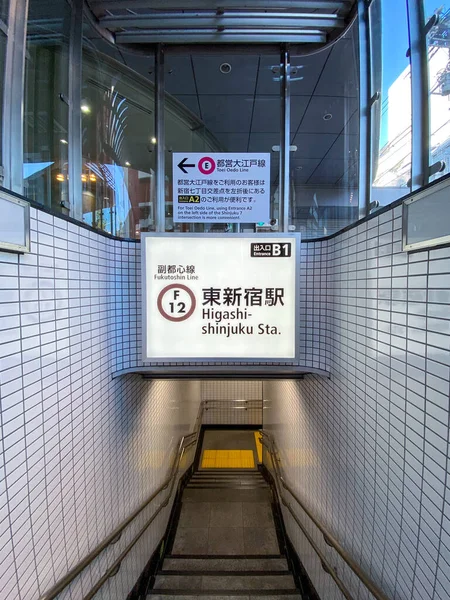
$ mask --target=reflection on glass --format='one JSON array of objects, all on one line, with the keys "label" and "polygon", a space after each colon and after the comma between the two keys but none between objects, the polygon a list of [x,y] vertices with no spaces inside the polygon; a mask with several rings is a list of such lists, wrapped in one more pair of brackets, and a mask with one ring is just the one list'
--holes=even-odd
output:
[{"label": "reflection on glass", "polygon": [[427,37],[427,56],[429,81],[430,137],[430,166],[440,161],[445,163],[443,170],[433,175],[430,180],[434,180],[450,172],[450,3],[433,0],[424,0],[424,8],[425,24],[435,14],[438,18],[437,26],[432,27]]},{"label": "reflection on glass", "polygon": [[291,56],[291,142],[293,146],[290,157],[290,225],[301,232],[303,239],[309,239],[329,235],[341,229],[359,218],[358,203],[359,169],[358,160],[359,128],[359,68],[358,27],[356,23],[345,36],[330,49],[326,49],[310,56]]},{"label": "reflection on glass", "polygon": [[373,171],[372,200],[381,206],[386,205],[410,192],[411,166],[411,79],[410,62],[406,55],[409,44],[409,37],[406,4],[405,0],[375,0],[370,6],[370,17],[372,58],[372,90],[380,92],[380,98],[372,107],[372,149]]},{"label": "reflection on glass", "polygon": [[[141,231],[151,231],[155,229],[155,216],[154,211],[155,191],[154,110],[154,85],[95,49],[89,40],[85,40],[83,59],[81,112],[82,116],[82,147],[83,165],[81,177],[83,221],[100,230],[126,238],[139,237]],[[151,56],[147,61],[152,64]]]},{"label": "reflection on glass", "polygon": [[27,197],[54,210],[68,214],[69,205],[68,192],[68,73],[69,69],[68,48],[68,32],[70,20],[70,4],[64,0],[51,6],[38,0],[30,0],[28,18],[25,72],[24,117],[24,192]]},{"label": "reflection on glass", "polygon": [[[196,231],[231,232],[237,228],[234,223],[173,223],[173,199],[172,152],[196,152],[271,153],[270,217],[278,218],[279,152],[271,149],[280,144],[280,83],[279,56],[262,56],[250,53],[243,55],[226,53],[201,55],[170,55],[166,57],[166,163],[166,231]],[[191,134],[180,135],[180,129],[186,128],[186,122],[190,122]],[[254,231],[255,223],[241,224],[241,228]]]},{"label": "reflection on glass", "polygon": [[9,0],[0,0],[0,18],[3,23],[6,24],[8,23]]}]

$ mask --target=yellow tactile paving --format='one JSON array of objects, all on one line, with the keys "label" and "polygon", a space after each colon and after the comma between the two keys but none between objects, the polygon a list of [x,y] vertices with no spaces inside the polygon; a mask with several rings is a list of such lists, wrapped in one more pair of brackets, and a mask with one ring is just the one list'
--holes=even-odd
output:
[{"label": "yellow tactile paving", "polygon": [[262,452],[261,433],[255,431],[254,433],[255,439],[256,448],[257,452],[258,460],[259,463],[262,463],[263,459]]},{"label": "yellow tactile paving", "polygon": [[201,468],[207,469],[208,468],[255,468],[253,450],[204,450],[202,460]]}]

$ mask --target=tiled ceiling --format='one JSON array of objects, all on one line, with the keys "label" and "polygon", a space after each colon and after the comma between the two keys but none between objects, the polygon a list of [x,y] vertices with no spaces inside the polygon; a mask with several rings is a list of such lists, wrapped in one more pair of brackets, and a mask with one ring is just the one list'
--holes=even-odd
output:
[{"label": "tiled ceiling", "polygon": [[[271,148],[280,144],[280,103],[279,56],[273,55],[219,54],[181,56],[170,54],[166,57],[166,89],[200,118],[228,152],[272,152],[272,163],[277,169],[278,155]],[[357,156],[358,86],[356,51],[353,36],[349,34],[330,49],[308,56],[292,56],[291,111],[291,143],[298,148],[291,155],[292,178],[297,185],[310,183],[337,184],[345,179],[345,174]],[[231,74],[222,74],[219,67],[225,61],[232,66]]]},{"label": "tiled ceiling", "polygon": [[[278,169],[279,155],[271,149],[280,144],[280,100],[279,55],[225,53],[215,54],[203,53],[177,54],[172,50],[165,58],[165,78],[166,90],[199,118],[227,152],[271,152],[274,178]],[[291,89],[291,143],[298,148],[291,153],[291,175],[296,185],[313,184],[337,185],[347,183],[346,174],[357,158],[359,117],[358,110],[357,47],[351,31],[331,48],[309,56],[291,55],[292,74]],[[154,81],[154,60],[134,53],[115,49],[98,38],[91,41],[99,49],[120,58],[127,66]],[[219,67],[225,61],[232,66],[231,74],[222,74]]]}]

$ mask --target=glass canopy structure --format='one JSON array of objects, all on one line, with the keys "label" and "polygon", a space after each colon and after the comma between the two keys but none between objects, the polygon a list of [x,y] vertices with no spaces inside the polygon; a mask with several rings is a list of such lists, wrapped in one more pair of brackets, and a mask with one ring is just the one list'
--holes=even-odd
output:
[{"label": "glass canopy structure", "polygon": [[[450,8],[433,0],[313,1],[267,2],[257,1],[217,3],[199,1],[186,10],[175,1],[157,2],[108,0],[1,2],[0,67],[3,71],[0,99],[3,108],[1,161],[4,188],[51,210],[118,237],[136,239],[145,231],[238,231],[237,224],[218,225],[174,223],[172,207],[172,153],[177,152],[268,152],[271,156],[270,198],[272,230],[301,232],[304,239],[317,239],[335,233],[351,223],[449,173],[450,141],[449,103],[450,93],[449,40]],[[258,227],[251,222],[245,227],[253,231]]]}]

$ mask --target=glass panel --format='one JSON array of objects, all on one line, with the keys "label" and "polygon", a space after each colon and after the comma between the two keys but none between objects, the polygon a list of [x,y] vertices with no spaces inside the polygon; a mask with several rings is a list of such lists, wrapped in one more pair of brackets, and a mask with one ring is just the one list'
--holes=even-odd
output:
[{"label": "glass panel", "polygon": [[290,225],[302,233],[303,240],[332,234],[358,219],[358,187],[359,183],[358,160],[359,128],[359,71],[358,28],[357,23],[340,41],[331,48],[309,56],[291,56],[291,144],[295,147],[291,152],[290,175]]},{"label": "glass panel", "polygon": [[154,57],[135,54],[121,53],[98,38],[96,32],[88,30],[83,47],[82,96],[82,150],[83,164],[82,177],[83,221],[96,228],[125,238],[138,238],[141,231],[155,231],[155,146],[154,107],[155,93],[153,79]]},{"label": "glass panel", "polygon": [[9,4],[9,0],[0,0],[0,18],[3,23],[3,24],[7,25],[8,21]]},{"label": "glass panel", "polygon": [[409,37],[406,0],[374,0],[370,8],[372,79],[372,90],[380,92],[380,99],[372,105],[372,166],[373,170],[372,201],[383,207],[410,192],[411,164],[411,83],[410,61],[406,54],[409,44]]},{"label": "glass panel", "polygon": [[68,85],[69,70],[68,47],[68,35],[70,24],[70,6],[67,1],[53,2],[38,0],[31,0],[29,6],[25,68],[24,121],[24,193],[27,197],[56,211],[68,213],[68,187],[67,183],[68,169]]},{"label": "glass panel", "polygon": [[2,148],[3,120],[3,105],[4,83],[4,74],[6,57],[6,53],[7,37],[4,32],[0,30],[0,165],[3,165]]},{"label": "glass panel", "polygon": [[438,24],[431,29],[427,37],[427,51],[429,82],[430,137],[430,166],[439,161],[443,161],[446,165],[442,171],[433,175],[430,180],[435,180],[450,172],[450,3],[436,0],[424,0],[424,10],[425,24],[434,14],[438,15]]},{"label": "glass panel", "polygon": [[[171,55],[166,56],[166,215],[166,231],[200,231],[223,232],[238,230],[234,223],[173,223],[173,210],[172,186],[178,182],[173,182],[172,169],[172,152],[192,152],[271,153],[271,179],[270,183],[271,217],[278,218],[278,190],[279,152],[273,152],[271,147],[280,145],[280,106],[279,57],[250,54]],[[241,224],[241,229],[255,230],[255,223]]]}]

